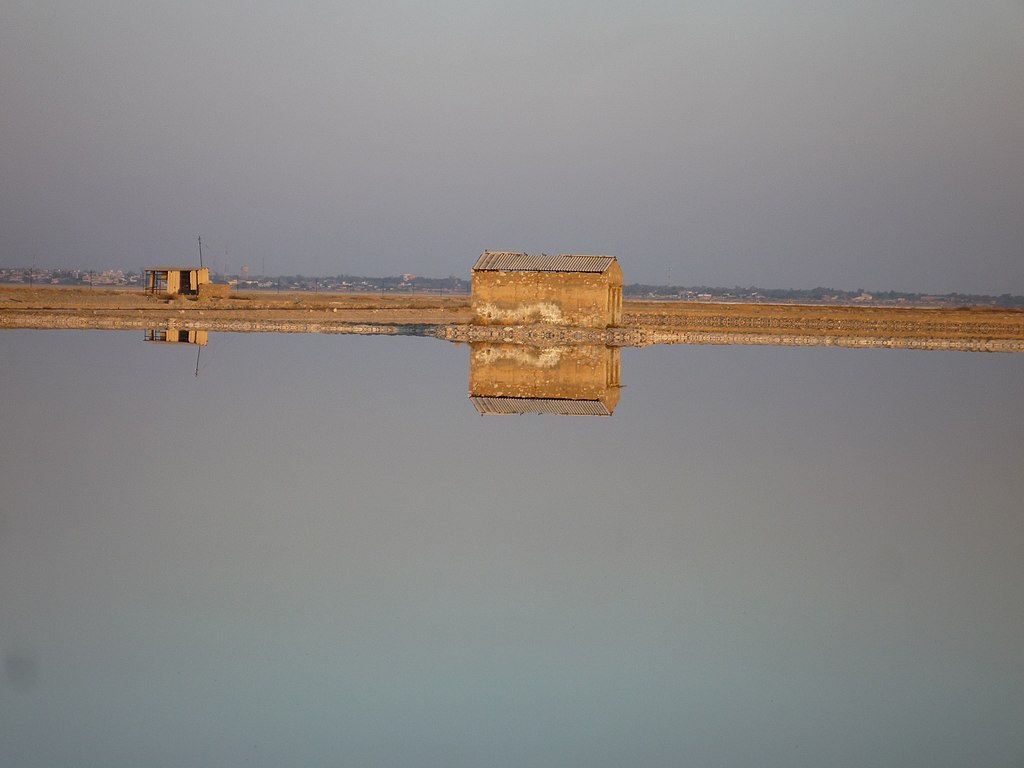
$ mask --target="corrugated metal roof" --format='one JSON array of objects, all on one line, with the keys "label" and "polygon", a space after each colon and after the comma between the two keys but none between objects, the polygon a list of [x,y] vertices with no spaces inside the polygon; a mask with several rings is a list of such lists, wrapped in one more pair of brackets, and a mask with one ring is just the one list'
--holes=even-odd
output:
[{"label": "corrugated metal roof", "polygon": [[555,256],[541,255],[531,255],[524,253],[500,252],[483,252],[473,269],[477,271],[540,272],[571,272],[604,273],[615,260],[614,256],[598,256],[563,254]]},{"label": "corrugated metal roof", "polygon": [[478,413],[488,415],[507,415],[540,414],[594,416],[611,416],[610,412],[602,402],[597,400],[578,400],[547,398],[524,398],[502,397],[469,396]]}]

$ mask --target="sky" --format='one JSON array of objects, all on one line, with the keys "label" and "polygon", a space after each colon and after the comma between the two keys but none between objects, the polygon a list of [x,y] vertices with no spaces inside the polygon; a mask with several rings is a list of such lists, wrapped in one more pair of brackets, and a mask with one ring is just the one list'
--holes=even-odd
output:
[{"label": "sky", "polygon": [[195,263],[201,234],[208,264],[218,271],[284,274],[467,276],[476,256],[484,249],[617,255],[628,282],[1024,294],[1024,3],[1019,0],[864,2],[645,1],[637,2],[303,1],[60,2],[3,0],[0,55],[0,267],[126,268]]}]

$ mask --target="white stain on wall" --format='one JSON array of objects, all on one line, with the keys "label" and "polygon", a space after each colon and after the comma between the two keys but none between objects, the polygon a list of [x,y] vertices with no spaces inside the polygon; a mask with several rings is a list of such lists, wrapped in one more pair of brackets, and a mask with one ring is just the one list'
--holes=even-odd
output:
[{"label": "white stain on wall", "polygon": [[507,345],[500,347],[489,347],[474,351],[474,358],[481,362],[493,364],[500,361],[509,360],[520,366],[542,369],[554,368],[560,365],[565,347],[532,347],[520,345]]},{"label": "white stain on wall", "polygon": [[491,303],[482,302],[476,305],[476,314],[489,320],[512,324],[547,323],[563,323],[563,314],[561,308],[556,304],[548,302],[524,303],[512,308],[505,309]]}]

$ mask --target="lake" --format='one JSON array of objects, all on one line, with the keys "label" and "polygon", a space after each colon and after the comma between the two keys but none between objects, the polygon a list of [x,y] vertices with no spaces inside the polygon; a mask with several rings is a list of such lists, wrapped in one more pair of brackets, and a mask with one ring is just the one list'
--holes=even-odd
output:
[{"label": "lake", "polygon": [[[0,764],[14,766],[788,766],[1024,766],[1024,355],[872,349],[673,345],[558,358],[615,379],[611,416],[482,415],[469,396],[473,349],[431,338],[211,333],[198,359],[195,345],[145,343],[141,331],[4,331],[0,336],[3,430],[0,439]],[[511,361],[515,351],[496,349],[489,360]]]}]

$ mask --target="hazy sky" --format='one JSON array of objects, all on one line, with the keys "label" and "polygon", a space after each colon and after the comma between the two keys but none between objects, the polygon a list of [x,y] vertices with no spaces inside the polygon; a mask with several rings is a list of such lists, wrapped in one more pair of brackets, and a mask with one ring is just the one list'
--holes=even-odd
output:
[{"label": "hazy sky", "polygon": [[137,267],[196,260],[195,236],[202,235],[214,268],[274,273],[466,275],[484,248],[615,254],[629,281],[710,284],[1024,293],[1024,2],[1014,0],[873,2],[466,2],[210,1],[151,2],[3,0],[0,52],[0,266]]}]

